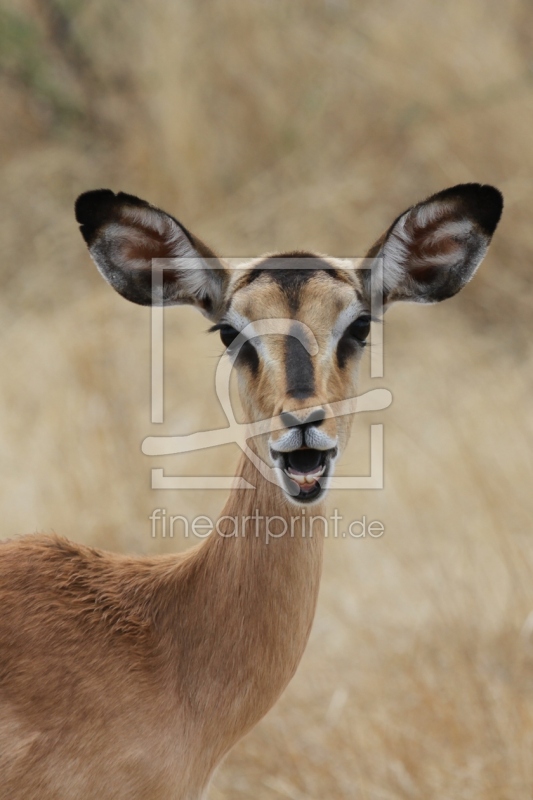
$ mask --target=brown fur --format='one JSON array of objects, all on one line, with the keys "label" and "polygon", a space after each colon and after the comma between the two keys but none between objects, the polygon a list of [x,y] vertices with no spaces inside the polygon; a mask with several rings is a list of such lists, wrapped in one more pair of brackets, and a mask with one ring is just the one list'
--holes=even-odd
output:
[{"label": "brown fur", "polygon": [[[231,492],[221,516],[238,518],[239,535],[232,535],[233,524],[227,521],[201,545],[180,556],[133,558],[98,551],[52,536],[33,536],[0,544],[0,799],[11,800],[196,800],[204,796],[212,773],[226,753],[271,708],[295,672],[306,645],[315,611],[322,563],[322,526],[311,530],[309,517],[324,514],[320,500],[306,517],[280,486],[260,476],[248,458],[243,456],[237,472],[256,490]],[[297,436],[310,408],[327,412],[331,403],[354,395],[358,362],[364,345],[351,340],[351,354],[341,361],[335,355],[340,337],[350,336],[351,325],[368,313],[370,299],[364,278],[336,261],[312,255],[316,270],[269,273],[272,258],[260,259],[234,280],[219,260],[188,274],[183,254],[211,258],[211,252],[169,216],[134,197],[101,190],[79,197],[76,209],[83,234],[104,277],[126,298],[144,305],[151,302],[151,257],[174,258],[160,302],[195,304],[214,321],[233,326],[266,319],[280,321],[287,328],[259,339],[256,367],[238,366],[241,396],[247,418],[255,421],[290,413],[289,431],[272,430],[253,441],[253,449],[268,464],[270,448],[283,433]],[[469,185],[452,188],[409,210],[380,241],[372,256],[383,254],[385,286],[397,296],[420,301],[441,300],[458,290],[472,275],[483,256],[501,212],[501,195],[489,186]],[[300,400],[287,382],[287,336],[300,321],[316,338],[317,350],[311,357],[313,394]],[[343,451],[348,439],[351,419],[327,414],[325,419],[315,417],[315,443],[323,435],[333,443],[289,446],[295,450]],[[285,519],[289,533],[267,539],[264,522],[265,516]],[[418,268],[425,252],[431,269],[420,275],[412,271],[412,259]]]},{"label": "brown fur", "polygon": [[[295,534],[266,542],[263,529],[258,537],[251,522],[245,537],[214,536],[184,555],[134,559],[90,549],[57,537],[31,536],[0,547],[0,666],[1,796],[15,800],[45,800],[49,798],[199,798],[216,766],[233,744],[265,714],[282,692],[297,667],[308,638],[316,604],[321,567],[322,535],[307,536],[299,523],[294,526]],[[223,515],[290,514],[291,508],[279,497],[281,490],[259,482],[257,491],[231,493]],[[247,480],[258,480],[247,458],[239,470]]]}]

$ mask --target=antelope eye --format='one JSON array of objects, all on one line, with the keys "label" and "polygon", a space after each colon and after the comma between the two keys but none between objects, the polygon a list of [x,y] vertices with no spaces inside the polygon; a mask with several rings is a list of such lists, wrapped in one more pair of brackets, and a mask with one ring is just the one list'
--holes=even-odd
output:
[{"label": "antelope eye", "polygon": [[369,315],[362,315],[349,325],[344,335],[356,340],[359,344],[364,344],[370,332],[371,318]]},{"label": "antelope eye", "polygon": [[226,348],[229,348],[240,332],[228,325],[222,325],[219,329],[220,337],[222,341]]}]

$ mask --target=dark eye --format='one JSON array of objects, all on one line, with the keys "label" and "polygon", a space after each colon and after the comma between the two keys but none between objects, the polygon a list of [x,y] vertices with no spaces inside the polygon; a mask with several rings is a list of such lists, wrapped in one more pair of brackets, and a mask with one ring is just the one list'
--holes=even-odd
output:
[{"label": "dark eye", "polygon": [[343,334],[338,344],[337,351],[337,357],[340,368],[343,368],[356,353],[360,352],[360,348],[364,347],[370,330],[371,319],[370,315],[362,315],[350,324]]},{"label": "dark eye", "polygon": [[[240,366],[247,366],[255,373],[259,370],[259,359],[255,348],[250,341],[242,342],[238,353],[237,364]],[[232,356],[231,346],[238,336],[240,332],[227,324],[222,324],[214,329],[220,332],[221,340],[228,350],[229,354]]]},{"label": "dark eye", "polygon": [[219,329],[219,331],[222,342],[228,349],[231,345],[238,335],[239,331],[228,325],[222,325]]},{"label": "dark eye", "polygon": [[364,344],[370,332],[371,318],[369,315],[362,315],[349,325],[344,334],[344,335],[356,340],[361,344]]}]

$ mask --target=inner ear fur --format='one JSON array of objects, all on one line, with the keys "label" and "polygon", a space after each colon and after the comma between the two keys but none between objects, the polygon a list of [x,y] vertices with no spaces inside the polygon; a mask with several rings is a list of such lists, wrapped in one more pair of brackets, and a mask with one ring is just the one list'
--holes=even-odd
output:
[{"label": "inner ear fur", "polygon": [[[479,184],[462,184],[444,190],[413,206],[399,216],[368,252],[367,256],[378,279],[374,284],[382,284],[384,306],[399,300],[427,303],[438,302],[454,295],[472,278],[487,250],[502,213],[503,197],[495,187]],[[369,269],[361,272],[362,281],[367,292],[371,291]]]},{"label": "inner ear fur", "polygon": [[[225,266],[213,251],[172,216],[141,199],[122,192],[116,194],[107,188],[84,193],[76,200],[75,211],[81,233],[100,272],[115,290],[128,300],[143,305],[159,304],[168,305],[185,303],[195,305],[209,318],[216,319],[220,311],[228,276]],[[153,266],[161,272],[154,291],[152,279],[152,259],[166,259],[167,263]]]}]

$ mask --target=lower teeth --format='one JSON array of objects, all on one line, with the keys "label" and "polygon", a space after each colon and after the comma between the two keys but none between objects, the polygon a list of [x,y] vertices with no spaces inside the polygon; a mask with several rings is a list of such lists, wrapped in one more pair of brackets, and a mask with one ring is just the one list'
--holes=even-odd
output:
[{"label": "lower teeth", "polygon": [[321,469],[321,470],[315,473],[309,474],[296,474],[286,471],[286,474],[293,480],[302,486],[307,485],[312,485],[316,483],[323,473],[325,469]]}]

